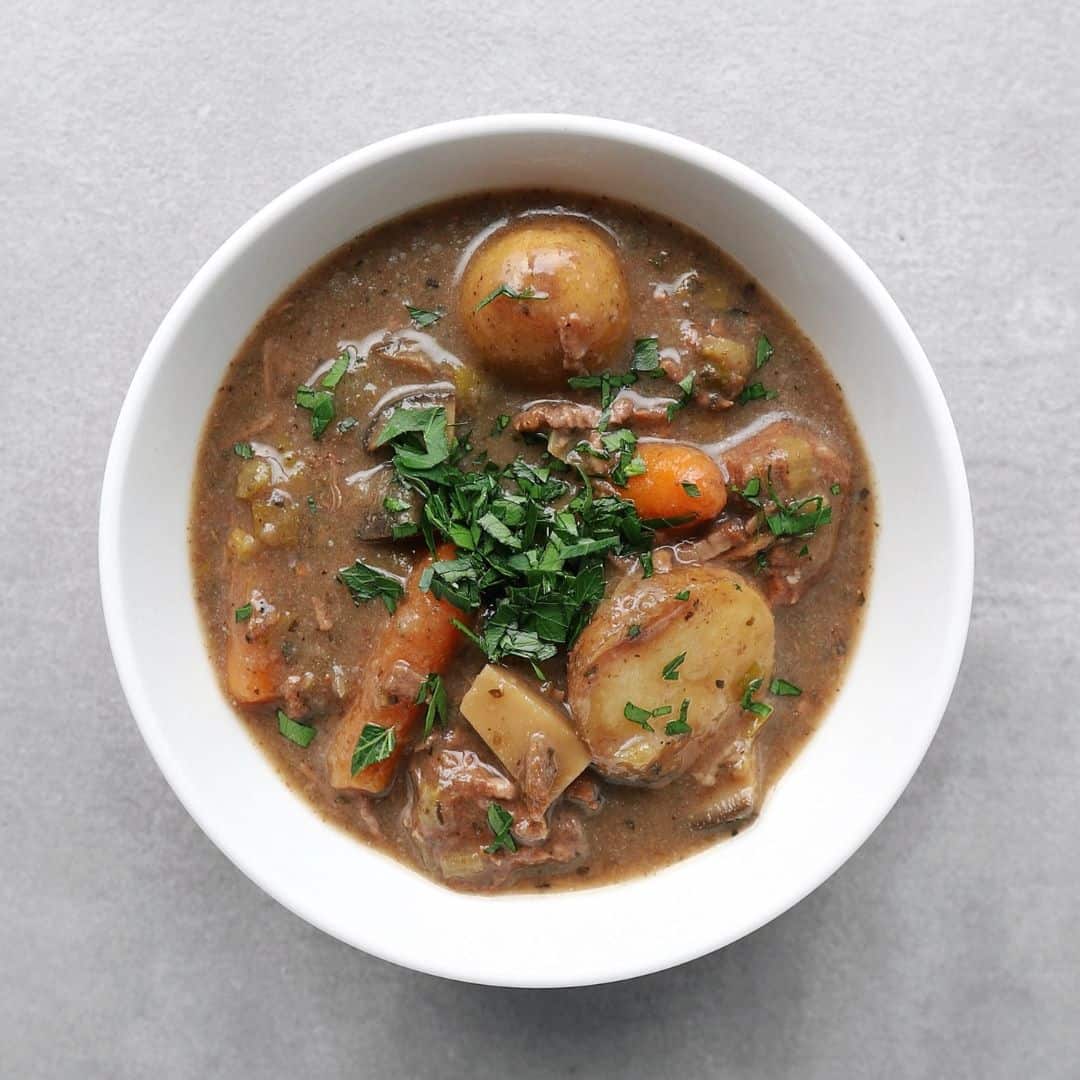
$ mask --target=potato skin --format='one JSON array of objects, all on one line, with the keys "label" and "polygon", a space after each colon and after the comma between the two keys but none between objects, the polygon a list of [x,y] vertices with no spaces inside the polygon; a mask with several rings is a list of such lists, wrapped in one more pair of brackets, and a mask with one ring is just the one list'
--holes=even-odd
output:
[{"label": "potato skin", "polygon": [[[497,231],[480,246],[467,263],[460,283],[459,300],[462,321],[486,368],[517,384],[554,387],[563,385],[568,374],[596,371],[610,365],[614,354],[628,342],[630,304],[626,281],[613,245],[599,230],[577,219],[543,218],[515,223]],[[476,309],[501,284],[519,293],[532,288],[538,298],[518,301],[503,295]]]},{"label": "potato skin", "polygon": [[[685,773],[706,757],[725,752],[744,735],[752,717],[742,709],[740,700],[748,679],[760,676],[767,682],[772,672],[774,653],[774,622],[770,609],[754,585],[733,570],[708,567],[684,567],[647,579],[625,578],[601,604],[571,651],[568,668],[568,700],[576,729],[589,748],[595,769],[610,780],[631,784],[660,786]],[[623,711],[627,701],[647,710],[670,705],[673,712],[652,720],[652,733],[627,720]],[[691,701],[688,718],[691,734],[667,736],[665,723],[677,718],[682,700]],[[684,651],[686,655],[676,680],[663,679],[663,667]],[[637,637],[627,637],[631,625],[641,627]],[[676,595],[689,588],[689,599],[680,601]]]}]

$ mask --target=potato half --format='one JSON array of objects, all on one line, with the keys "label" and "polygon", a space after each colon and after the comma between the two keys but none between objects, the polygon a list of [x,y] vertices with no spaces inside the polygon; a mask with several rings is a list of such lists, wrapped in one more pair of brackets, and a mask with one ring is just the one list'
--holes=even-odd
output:
[{"label": "potato half", "polygon": [[[745,732],[754,717],[741,708],[741,698],[748,681],[759,676],[767,681],[772,671],[774,655],[774,620],[765,599],[749,581],[732,570],[707,567],[684,567],[647,579],[625,578],[601,604],[571,652],[568,669],[568,700],[576,729],[589,748],[595,768],[609,779],[626,783],[661,785],[688,771],[703,755],[726,752]],[[684,700],[690,733],[666,733],[667,725],[679,719]]]},{"label": "potato half", "polygon": [[460,285],[461,318],[486,367],[512,382],[552,387],[564,385],[566,375],[605,368],[613,352],[628,339],[630,303],[626,281],[612,242],[596,228],[572,218],[526,220],[499,230],[481,245],[466,265]]}]

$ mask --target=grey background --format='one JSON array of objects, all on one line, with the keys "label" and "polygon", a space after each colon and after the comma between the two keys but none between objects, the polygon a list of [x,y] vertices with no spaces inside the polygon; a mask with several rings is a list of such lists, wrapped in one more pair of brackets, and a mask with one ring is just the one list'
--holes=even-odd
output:
[{"label": "grey background", "polygon": [[[1078,884],[1080,814],[1075,550],[1080,536],[1078,168],[1080,164],[1080,18],[1064,3],[745,3],[469,4],[198,3],[3,5],[0,197],[3,489],[0,796],[0,1069],[3,1077],[532,1076],[1064,1077],[1080,1075]],[[117,685],[103,630],[96,581],[96,506],[109,436],[130,376],[159,319],[200,264],[251,213],[307,172],[364,143],[425,122],[486,112],[532,110],[592,112],[657,125],[724,150],[780,182],[835,226],[883,278],[925,344],[953,409],[970,472],[977,532],[977,587],[966,661],[942,728],[913,784],[883,826],[843,870],[790,913],[716,956],[630,984],[568,992],[508,992],[456,985],[386,966],[311,930],[244,879],[190,822],[149,759]]]}]

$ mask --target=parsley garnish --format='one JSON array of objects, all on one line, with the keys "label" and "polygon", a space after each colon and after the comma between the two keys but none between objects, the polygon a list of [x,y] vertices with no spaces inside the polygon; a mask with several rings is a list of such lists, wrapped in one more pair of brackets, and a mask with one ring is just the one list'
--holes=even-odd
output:
[{"label": "parsley garnish", "polygon": [[778,392],[774,389],[766,389],[761,382],[755,382],[744,387],[742,391],[736,396],[735,401],[737,404],[744,405],[751,401],[758,400],[769,400],[778,397]]},{"label": "parsley garnish", "polygon": [[835,496],[841,494],[841,485],[838,483],[833,483],[830,488],[830,493]]},{"label": "parsley garnish", "polygon": [[491,434],[493,435],[497,435],[503,432],[510,423],[511,417],[506,414],[500,414],[495,420]]},{"label": "parsley garnish", "polygon": [[404,593],[403,585],[397,579],[364,563],[358,558],[352,566],[341,568],[336,577],[348,588],[356,605],[378,597],[391,614],[396,610],[397,603]]},{"label": "parsley garnish", "polygon": [[[641,521],[632,503],[612,495],[595,497],[589,479],[581,470],[578,490],[556,473],[556,463],[534,464],[519,456],[503,468],[489,461],[466,463],[466,449],[447,433],[445,410],[399,408],[385,422],[378,441],[394,451],[393,465],[398,481],[416,493],[421,502],[418,529],[432,552],[443,538],[456,546],[455,558],[436,560],[422,575],[418,586],[468,612],[485,612],[476,626],[460,625],[461,632],[493,662],[511,655],[539,663],[555,655],[559,646],[571,647],[604,594],[604,561],[606,554],[646,556],[655,536],[651,527]],[[632,472],[633,435],[614,431],[604,433],[606,452]]]},{"label": "parsley garnish", "polygon": [[688,699],[684,699],[681,704],[678,718],[668,722],[665,726],[665,734],[670,736],[677,735],[690,734],[692,730],[688,722],[688,713],[690,702]]},{"label": "parsley garnish", "polygon": [[666,705],[649,710],[640,707],[627,700],[625,704],[623,714],[626,719],[652,733],[654,729],[649,722],[651,719],[669,715],[673,710],[672,706]]},{"label": "parsley garnish", "polygon": [[597,375],[575,376],[568,378],[567,383],[571,388],[580,390],[589,389],[600,389],[600,406],[602,410],[606,410],[613,400],[618,389],[632,385],[637,381],[637,376],[633,371],[623,373],[603,372]]},{"label": "parsley garnish", "polygon": [[249,602],[235,609],[234,617],[236,623],[244,622],[250,619],[253,612],[253,605]]},{"label": "parsley garnish", "polygon": [[688,600],[690,596],[690,590],[691,589],[687,588],[675,594],[675,599],[682,601]]},{"label": "parsley garnish", "polygon": [[430,469],[446,461],[450,457],[451,445],[447,430],[446,410],[441,407],[413,408],[400,407],[395,409],[375,440],[375,446],[380,447],[392,442],[395,450],[394,463],[399,472],[406,470],[413,472]]},{"label": "parsley garnish", "polygon": [[638,624],[632,624],[628,627],[627,638],[632,640],[638,637],[641,632],[641,626]]},{"label": "parsley garnish", "polygon": [[508,811],[492,801],[489,805],[487,812],[487,820],[489,827],[494,835],[494,840],[483,849],[487,854],[494,854],[501,849],[513,854],[517,849],[516,843],[510,831],[513,821],[513,815]]},{"label": "parsley garnish", "polygon": [[429,673],[419,688],[415,701],[416,705],[427,704],[424,725],[424,736],[430,734],[433,729],[435,723],[445,724],[447,715],[448,705],[447,695],[441,675],[434,673]]},{"label": "parsley garnish", "polygon": [[405,303],[409,316],[414,325],[418,329],[424,329],[434,324],[442,318],[445,312],[438,310],[433,310],[415,307]]},{"label": "parsley garnish", "polygon": [[665,665],[662,671],[662,675],[665,680],[672,681],[677,681],[679,678],[679,670],[686,657],[685,651],[675,657]]},{"label": "parsley garnish", "polygon": [[768,338],[763,334],[758,337],[756,346],[755,363],[755,370],[761,368],[771,357],[774,351],[773,347]]},{"label": "parsley garnish", "polygon": [[682,482],[681,485],[687,495],[693,498],[701,498],[701,493],[699,487],[695,484],[691,482]]},{"label": "parsley garnish", "polygon": [[295,400],[298,406],[311,411],[311,425],[312,435],[316,440],[320,438],[334,417],[334,394],[329,390],[317,390],[302,384],[297,390]]},{"label": "parsley garnish", "polygon": [[769,685],[769,692],[774,695],[779,696],[798,696],[802,693],[801,688],[790,682],[781,678],[774,678]]},{"label": "parsley garnish", "polygon": [[236,442],[233,447],[233,452],[239,457],[245,460],[253,458],[254,452],[250,442]]},{"label": "parsley garnish", "polygon": [[353,752],[351,762],[351,772],[354,776],[364,768],[388,758],[393,753],[396,743],[395,729],[368,722],[363,727]]},{"label": "parsley garnish", "polygon": [[673,419],[675,413],[686,406],[692,398],[696,373],[692,372],[677,383],[681,395],[678,400],[669,402],[666,409],[666,415],[669,422]]},{"label": "parsley garnish", "polygon": [[348,351],[343,351],[335,360],[333,364],[321,381],[321,385],[325,388],[331,390],[335,388],[348,369],[350,358]]},{"label": "parsley garnish", "polygon": [[530,286],[526,286],[518,292],[503,282],[478,303],[474,309],[476,313],[498,298],[503,297],[515,300],[549,300],[548,294],[538,293]]},{"label": "parsley garnish", "polygon": [[764,702],[753,700],[754,694],[761,688],[763,680],[760,676],[747,681],[741,700],[741,707],[755,715],[755,721],[751,733],[754,734],[769,717],[773,711],[773,707]]},{"label": "parsley garnish", "polygon": [[658,341],[656,337],[638,338],[634,344],[631,365],[631,371],[639,373],[646,373],[656,376],[661,374]]},{"label": "parsley garnish", "polygon": [[313,726],[301,723],[289,717],[280,707],[276,712],[279,733],[287,739],[300,747],[307,748],[318,733]]},{"label": "parsley garnish", "polygon": [[337,429],[342,435],[358,425],[358,421],[355,417],[347,416],[339,421],[337,425]]}]

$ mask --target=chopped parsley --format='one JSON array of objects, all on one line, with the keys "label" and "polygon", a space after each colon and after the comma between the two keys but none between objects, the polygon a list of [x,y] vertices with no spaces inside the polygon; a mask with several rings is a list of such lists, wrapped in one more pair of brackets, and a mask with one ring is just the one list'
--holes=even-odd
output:
[{"label": "chopped parsley", "polygon": [[665,726],[665,734],[670,736],[679,735],[690,734],[692,730],[688,722],[688,713],[690,702],[688,699],[684,699],[681,704],[678,718],[667,722]]},{"label": "chopped parsley", "polygon": [[641,633],[641,626],[638,624],[632,624],[628,627],[627,634],[627,638],[632,640],[638,637]]},{"label": "chopped parsley", "polygon": [[[763,511],[765,521],[772,535],[777,538],[812,536],[820,526],[830,523],[832,519],[831,507],[822,495],[814,495],[801,499],[784,500],[775,489],[770,466],[767,472],[766,489],[769,497],[762,496],[762,484],[758,477],[752,477],[741,491],[736,490],[740,496],[752,505]],[[759,552],[757,557],[759,569],[764,566],[764,552]],[[809,554],[805,546],[800,555]],[[772,509],[768,508],[771,501]]]},{"label": "chopped parsley", "polygon": [[357,418],[350,416],[346,416],[336,424],[338,432],[342,434],[346,433],[353,428],[357,426],[358,422]]},{"label": "chopped parsley", "polygon": [[651,710],[644,709],[627,700],[625,704],[623,714],[625,719],[650,732],[655,731],[649,720],[671,714],[674,709],[669,705],[660,706]]},{"label": "chopped parsley", "polygon": [[280,707],[276,712],[279,733],[287,739],[297,745],[304,748],[310,745],[317,733],[314,727],[297,721],[289,717]]},{"label": "chopped parsley", "polygon": [[333,391],[323,389],[317,390],[302,384],[296,391],[295,401],[298,406],[311,411],[311,429],[313,437],[318,440],[335,417]]},{"label": "chopped parsley", "polygon": [[318,508],[317,502],[314,496],[310,494],[306,496],[306,503],[310,511],[313,513],[317,512]]},{"label": "chopped parsley", "polygon": [[403,586],[398,579],[365,564],[358,558],[353,565],[341,568],[337,575],[338,580],[348,588],[356,605],[379,597],[391,615],[396,609],[397,603],[404,593]]},{"label": "chopped parsley", "polygon": [[692,398],[696,374],[692,372],[677,383],[677,387],[680,391],[680,396],[678,400],[669,402],[666,409],[666,415],[669,422],[674,418],[675,413],[686,406]]},{"label": "chopped parsley", "polygon": [[233,443],[233,451],[235,455],[245,460],[249,460],[254,456],[254,452],[251,443],[246,441]]},{"label": "chopped parsley", "polygon": [[386,759],[393,753],[396,743],[395,729],[368,722],[363,727],[353,752],[351,762],[351,774],[355,775],[363,769]]},{"label": "chopped parsley", "polygon": [[538,293],[530,286],[526,286],[518,292],[505,283],[501,283],[476,305],[473,312],[478,312],[499,297],[504,297],[514,300],[549,300],[548,294]]},{"label": "chopped parsley", "polygon": [[762,677],[757,677],[747,681],[741,700],[741,708],[754,714],[756,719],[751,734],[755,733],[758,729],[769,717],[773,713],[773,708],[765,702],[754,700],[754,696],[761,687],[763,682]]},{"label": "chopped parsley", "polygon": [[234,617],[237,624],[249,620],[253,612],[253,605],[249,602],[235,609]]},{"label": "chopped parsley", "polygon": [[687,495],[693,498],[701,498],[701,493],[699,487],[695,484],[691,482],[682,482],[681,485]]},{"label": "chopped parsley", "polygon": [[632,371],[623,373],[613,372],[603,372],[596,375],[574,376],[568,378],[567,383],[571,388],[580,390],[591,389],[600,389],[600,406],[602,410],[608,409],[614,399],[618,389],[632,385],[637,381],[637,375]]},{"label": "chopped parsley", "polygon": [[[484,612],[473,627],[459,620],[461,632],[493,663],[509,655],[540,663],[572,645],[604,595],[604,558],[609,554],[647,556],[655,536],[651,527],[642,521],[632,503],[614,495],[595,495],[588,477],[579,470],[580,484],[576,487],[558,474],[556,462],[532,463],[520,456],[503,467],[488,461],[466,463],[466,448],[449,433],[444,409],[400,407],[386,420],[378,441],[393,451],[393,465],[398,482],[418,495],[420,515],[416,528],[433,554],[443,539],[455,546],[454,558],[436,560],[423,572],[418,586],[466,612]],[[350,570],[360,599],[369,599],[384,588],[400,596],[395,580],[384,575],[373,577],[370,569]],[[606,449],[626,471],[633,472],[632,434],[614,431],[604,433]]]},{"label": "chopped parsley", "polygon": [[774,349],[768,338],[763,334],[757,339],[755,358],[755,370],[761,368],[773,355]]},{"label": "chopped parsley", "polygon": [[497,435],[503,432],[509,425],[511,418],[508,414],[500,414],[495,420],[491,434]]},{"label": "chopped parsley", "polygon": [[417,329],[424,329],[438,322],[443,316],[445,312],[438,310],[425,309],[420,307],[415,307],[405,303],[410,319]]},{"label": "chopped parsley", "polygon": [[761,382],[755,382],[744,387],[736,397],[735,400],[736,404],[744,405],[751,401],[760,400],[770,400],[778,397],[778,392],[774,389],[766,389]]},{"label": "chopped parsley", "polygon": [[769,692],[776,696],[799,696],[802,692],[801,688],[790,682],[781,678],[774,678],[769,685]]},{"label": "chopped parsley", "polygon": [[350,362],[350,356],[347,350],[341,353],[335,360],[333,364],[321,381],[321,385],[325,388],[331,390],[335,388],[347,370]]},{"label": "chopped parsley", "polygon": [[841,493],[841,486],[839,483],[835,483],[830,486],[830,493],[835,496],[842,494]]},{"label": "chopped parsley", "polygon": [[661,374],[658,341],[656,337],[638,338],[634,344],[631,365],[631,372],[650,374],[655,377]]},{"label": "chopped parsley", "polygon": [[690,590],[691,589],[687,588],[675,594],[675,599],[682,601],[688,600],[690,596]]},{"label": "chopped parsley", "polygon": [[686,652],[684,651],[667,663],[662,670],[662,675],[665,680],[670,681],[677,681],[679,678],[679,670],[686,657]]},{"label": "chopped parsley", "polygon": [[487,814],[487,822],[494,836],[494,840],[483,849],[487,854],[494,854],[501,849],[513,854],[517,849],[517,845],[510,831],[514,819],[511,813],[493,801],[488,807]]},{"label": "chopped parsley", "polygon": [[415,701],[417,705],[427,704],[424,723],[424,736],[430,734],[436,722],[445,725],[448,711],[448,700],[442,677],[435,673],[429,673],[419,688]]}]

